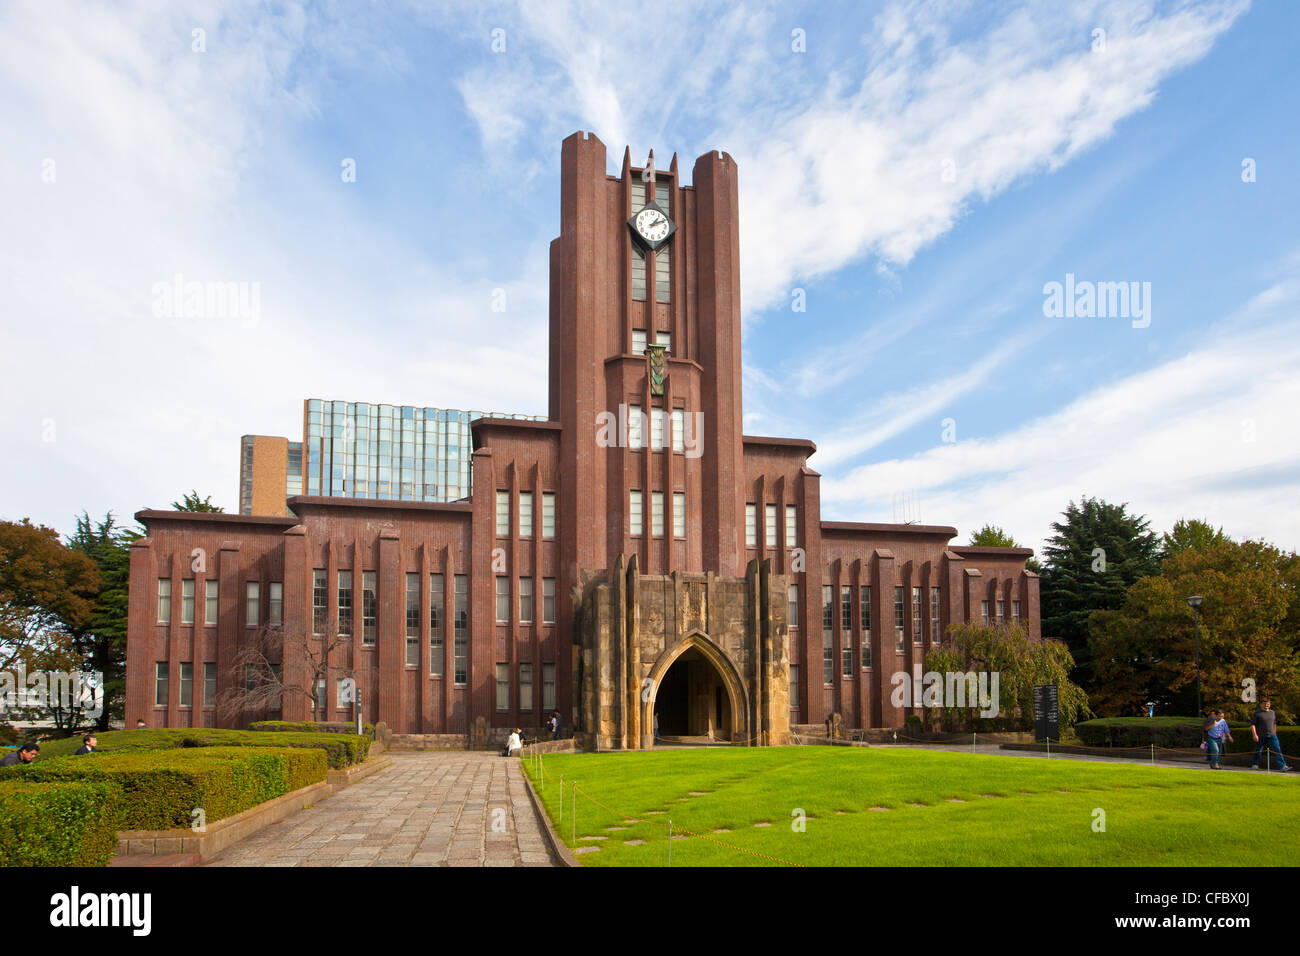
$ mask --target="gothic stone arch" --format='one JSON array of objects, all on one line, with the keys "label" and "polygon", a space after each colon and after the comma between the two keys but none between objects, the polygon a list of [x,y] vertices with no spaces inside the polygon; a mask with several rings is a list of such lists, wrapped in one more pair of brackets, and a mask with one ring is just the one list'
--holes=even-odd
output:
[{"label": "gothic stone arch", "polygon": [[655,704],[662,683],[670,668],[688,651],[695,650],[709,663],[720,678],[728,696],[730,724],[723,728],[731,742],[740,744],[749,743],[752,736],[747,726],[749,703],[746,686],[731,657],[697,628],[671,646],[664,649],[653,664],[648,679],[647,692],[642,694],[640,720],[642,749],[650,749],[655,745],[653,732]]}]

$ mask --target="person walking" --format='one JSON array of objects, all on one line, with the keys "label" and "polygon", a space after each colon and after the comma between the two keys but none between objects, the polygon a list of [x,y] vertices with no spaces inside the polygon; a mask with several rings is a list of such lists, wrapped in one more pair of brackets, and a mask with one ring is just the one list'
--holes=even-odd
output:
[{"label": "person walking", "polygon": [[1229,727],[1222,710],[1211,710],[1210,715],[1211,721],[1207,726],[1207,748],[1209,761],[1213,770],[1222,769],[1220,765],[1220,759],[1226,748],[1226,743],[1233,742]]},{"label": "person walking", "polygon": [[1269,768],[1285,772],[1290,769],[1285,760],[1276,731],[1276,713],[1271,708],[1271,700],[1266,697],[1260,701],[1259,707],[1252,716],[1251,729],[1253,739],[1256,745],[1252,761],[1252,768],[1261,769],[1261,756],[1266,747],[1269,752]]}]

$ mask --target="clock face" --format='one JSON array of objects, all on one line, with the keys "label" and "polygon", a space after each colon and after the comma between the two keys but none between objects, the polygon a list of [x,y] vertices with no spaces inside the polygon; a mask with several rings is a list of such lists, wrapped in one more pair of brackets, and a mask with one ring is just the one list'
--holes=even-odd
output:
[{"label": "clock face", "polygon": [[636,216],[634,221],[636,231],[646,240],[653,243],[657,243],[663,240],[668,236],[671,224],[666,216],[658,208],[648,207],[641,210]]}]

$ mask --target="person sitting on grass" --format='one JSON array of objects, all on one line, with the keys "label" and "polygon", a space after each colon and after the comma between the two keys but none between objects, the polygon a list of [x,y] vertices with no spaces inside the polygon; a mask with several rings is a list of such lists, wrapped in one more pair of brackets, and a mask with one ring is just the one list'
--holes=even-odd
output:
[{"label": "person sitting on grass", "polygon": [[1260,769],[1263,749],[1268,748],[1270,766],[1284,773],[1290,769],[1285,760],[1276,731],[1276,713],[1271,708],[1271,700],[1266,697],[1260,701],[1260,707],[1252,716],[1252,735],[1256,745],[1252,762],[1252,768]]},{"label": "person sitting on grass", "polygon": [[30,742],[22,745],[18,750],[11,752],[0,759],[0,766],[9,766],[24,765],[32,762],[36,757],[40,749],[39,744]]}]

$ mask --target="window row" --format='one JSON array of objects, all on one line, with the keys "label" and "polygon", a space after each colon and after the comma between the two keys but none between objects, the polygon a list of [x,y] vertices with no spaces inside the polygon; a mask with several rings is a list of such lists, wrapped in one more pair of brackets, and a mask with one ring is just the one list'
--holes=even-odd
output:
[{"label": "window row", "polygon": [[[823,679],[824,684],[833,684],[835,673],[834,640],[838,605],[839,629],[842,636],[854,634],[854,587],[841,584],[837,603],[834,585],[823,585],[822,590]],[[860,626],[856,632],[860,653],[861,670],[872,668],[871,628],[872,586],[862,585],[857,587],[857,609]],[[895,652],[905,652],[906,618],[906,587],[896,586],[894,590],[894,612]],[[942,644],[941,591],[940,587],[931,587],[929,604],[931,640],[933,644]],[[913,587],[911,598],[913,644],[920,646],[923,639],[922,587]],[[852,657],[853,641],[841,640],[840,674],[845,677],[852,677],[854,672]],[[799,605],[798,585],[790,585],[788,600],[791,627],[797,626]]]},{"label": "window row", "polygon": [[[518,621],[522,624],[534,624],[534,578],[522,575],[518,579]],[[495,605],[496,623],[501,624],[511,624],[510,577],[498,575],[495,579]],[[555,624],[555,578],[542,578],[542,624]]]},{"label": "window row", "polygon": [[[507,537],[511,534],[510,523],[511,514],[510,503],[510,491],[499,489],[496,493],[495,510],[495,532],[498,537]],[[520,492],[518,506],[518,536],[526,538],[532,537],[534,532],[533,492]],[[542,493],[541,509],[541,535],[543,539],[551,539],[555,537],[555,493]]]},{"label": "window row", "polygon": [[[283,582],[269,582],[264,620],[261,581],[247,581],[244,586],[245,613],[244,618],[246,627],[256,627],[262,624],[281,625],[283,620]],[[195,623],[197,583],[195,579],[183,579],[181,583],[179,624],[190,625]],[[170,624],[172,620],[172,579],[159,577],[157,592],[157,624]],[[207,579],[203,584],[204,612],[203,625],[216,627],[218,614],[219,582]]]},{"label": "window row", "polygon": [[[629,533],[633,536],[642,536],[644,521],[643,491],[634,489],[629,492]],[[652,491],[650,495],[651,515],[651,526],[650,533],[652,537],[663,537],[665,533],[664,492]],[[672,495],[672,533],[674,537],[681,538],[685,537],[686,513],[685,493],[675,491]]]},{"label": "window row", "polygon": [[[534,665],[530,663],[518,663],[519,711],[531,711],[535,709],[534,694]],[[546,712],[556,709],[556,665],[552,663],[542,663],[542,679],[541,709]],[[506,663],[496,663],[496,711],[506,711],[510,709],[510,665]]]},{"label": "window row", "polygon": [[[1005,614],[1007,601],[999,599],[996,603],[996,624],[1001,627],[1008,623],[1014,626],[1019,626],[1021,618],[1020,611],[1020,600],[1011,600],[1011,617],[1009,623]],[[981,600],[981,622],[984,626],[988,626],[990,622],[990,600]]]},{"label": "window row", "polygon": [[673,453],[684,453],[686,449],[685,409],[679,408],[669,410],[653,406],[648,417],[640,405],[630,404],[627,408],[627,447],[632,450],[645,449],[645,431],[647,423],[649,427],[649,448],[653,451],[662,451],[670,446]]},{"label": "window row", "polygon": [[[765,547],[772,548],[777,547],[778,526],[778,505],[767,503],[764,507],[764,534],[763,539]],[[784,505],[784,538],[783,545],[786,549],[795,547],[797,542],[797,507],[793,505]],[[746,548],[758,548],[758,512],[756,503],[747,503],[745,515]]]}]

